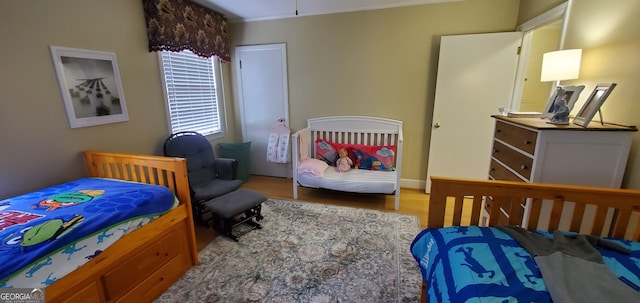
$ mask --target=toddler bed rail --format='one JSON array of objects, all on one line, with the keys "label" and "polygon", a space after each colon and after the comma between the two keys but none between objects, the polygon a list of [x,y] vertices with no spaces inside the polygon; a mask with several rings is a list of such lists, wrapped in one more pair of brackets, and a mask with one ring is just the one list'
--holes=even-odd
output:
[{"label": "toddler bed rail", "polygon": [[[294,199],[297,199],[298,186],[353,192],[368,193],[377,193],[395,195],[395,209],[399,210],[400,182],[402,163],[403,139],[402,121],[376,117],[360,116],[331,116],[309,119],[307,127],[297,132],[292,136],[293,186]],[[297,170],[304,158],[320,158],[316,154],[316,143],[318,139],[340,144],[354,144],[372,146],[395,146],[393,171],[383,171],[355,169],[343,174],[328,174],[316,182],[309,183],[309,178],[302,180]],[[346,185],[337,186],[338,182]]]}]

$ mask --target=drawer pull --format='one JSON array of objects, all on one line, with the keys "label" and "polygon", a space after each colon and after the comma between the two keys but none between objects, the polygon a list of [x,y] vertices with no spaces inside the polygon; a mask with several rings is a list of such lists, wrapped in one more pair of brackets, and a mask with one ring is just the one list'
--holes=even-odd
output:
[{"label": "drawer pull", "polygon": [[523,164],[523,166],[522,164],[520,168],[522,169],[520,170],[525,170],[529,168],[527,166]]},{"label": "drawer pull", "polygon": [[501,131],[501,129],[496,128],[496,133],[502,132]]},{"label": "drawer pull", "polygon": [[526,145],[530,145],[531,143],[531,141],[527,140],[525,140],[524,143]]},{"label": "drawer pull", "polygon": [[499,149],[494,149],[494,153],[498,153],[499,151]]}]

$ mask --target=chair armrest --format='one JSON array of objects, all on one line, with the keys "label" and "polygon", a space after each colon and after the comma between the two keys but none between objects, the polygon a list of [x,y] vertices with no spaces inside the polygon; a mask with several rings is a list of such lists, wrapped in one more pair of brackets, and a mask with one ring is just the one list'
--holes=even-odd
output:
[{"label": "chair armrest", "polygon": [[214,164],[218,178],[228,180],[233,180],[237,179],[237,171],[238,163],[236,159],[226,158],[217,158],[214,160]]}]

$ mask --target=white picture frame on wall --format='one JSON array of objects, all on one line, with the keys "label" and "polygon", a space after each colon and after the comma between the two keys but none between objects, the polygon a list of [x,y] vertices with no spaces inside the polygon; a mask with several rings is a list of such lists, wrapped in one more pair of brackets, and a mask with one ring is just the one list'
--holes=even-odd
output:
[{"label": "white picture frame on wall", "polygon": [[75,128],[128,121],[128,114],[115,53],[62,47],[56,46],[50,46],[50,50],[70,127]]}]

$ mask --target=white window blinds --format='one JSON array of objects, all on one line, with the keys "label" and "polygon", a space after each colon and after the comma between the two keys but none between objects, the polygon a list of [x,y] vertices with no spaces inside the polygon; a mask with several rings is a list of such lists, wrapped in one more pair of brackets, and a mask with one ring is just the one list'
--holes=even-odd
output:
[{"label": "white window blinds", "polygon": [[216,57],[202,58],[187,50],[186,50],[181,52],[161,51],[161,58],[172,133],[183,131],[195,131],[205,135],[221,133],[220,109],[218,97],[217,80],[219,73],[214,61]]}]

